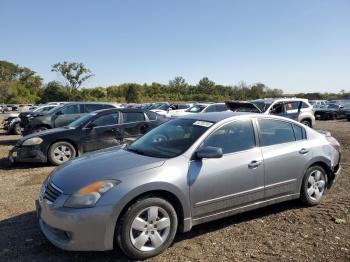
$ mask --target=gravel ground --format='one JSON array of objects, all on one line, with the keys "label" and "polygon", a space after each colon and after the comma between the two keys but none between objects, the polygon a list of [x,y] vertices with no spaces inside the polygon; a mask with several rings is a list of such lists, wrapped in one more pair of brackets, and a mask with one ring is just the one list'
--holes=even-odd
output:
[{"label": "gravel ground", "polygon": [[[350,261],[350,196],[349,192],[350,184],[350,122],[340,121],[329,121],[327,122],[317,122],[316,128],[328,130],[341,142],[343,150],[342,160],[343,172],[337,183],[328,193],[320,205],[310,208],[306,208],[296,200],[268,207],[197,226],[185,234],[178,234],[174,243],[166,252],[150,261],[284,261]],[[50,244],[41,234],[36,219],[34,209],[34,202],[37,197],[41,183],[53,168],[46,165],[17,165],[10,168],[6,167],[6,158],[9,151],[18,138],[17,136],[5,136],[0,129],[0,261],[125,261],[126,259],[119,251],[99,252],[67,252],[59,250]],[[336,223],[335,219],[342,219],[346,223]]]}]

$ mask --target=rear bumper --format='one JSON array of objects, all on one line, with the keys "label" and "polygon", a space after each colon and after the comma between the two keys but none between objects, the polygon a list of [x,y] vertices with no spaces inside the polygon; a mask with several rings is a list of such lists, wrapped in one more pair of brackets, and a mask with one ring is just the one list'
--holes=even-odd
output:
[{"label": "rear bumper", "polygon": [[46,163],[47,161],[47,157],[39,146],[24,146],[20,147],[16,146],[9,152],[9,158],[11,162],[27,162]]}]

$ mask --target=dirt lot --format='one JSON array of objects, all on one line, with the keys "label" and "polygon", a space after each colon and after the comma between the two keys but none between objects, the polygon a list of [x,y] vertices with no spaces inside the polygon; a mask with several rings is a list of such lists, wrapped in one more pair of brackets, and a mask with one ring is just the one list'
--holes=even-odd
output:
[{"label": "dirt lot", "polygon": [[[318,122],[316,128],[330,130],[337,139],[341,142],[343,150],[342,162],[343,172],[336,185],[332,188],[319,206],[311,208],[306,208],[297,201],[293,201],[276,205],[198,226],[188,233],[178,235],[174,244],[165,253],[150,261],[252,261],[311,261],[350,261],[350,195],[349,191],[350,185],[350,122],[338,121]],[[13,136],[5,136],[0,129],[0,261],[123,261],[127,259],[118,251],[102,252],[64,252],[51,245],[41,234],[34,214],[34,202],[37,197],[41,183],[54,167],[39,165],[18,165],[10,168],[6,167],[6,158],[9,150],[19,137]],[[334,219],[344,219],[347,223],[335,224]]]}]

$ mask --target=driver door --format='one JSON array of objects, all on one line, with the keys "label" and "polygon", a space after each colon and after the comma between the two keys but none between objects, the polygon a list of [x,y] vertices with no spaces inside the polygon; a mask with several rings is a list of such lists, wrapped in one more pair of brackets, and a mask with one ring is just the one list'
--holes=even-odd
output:
[{"label": "driver door", "polygon": [[99,116],[91,122],[84,128],[85,136],[83,144],[83,148],[84,152],[94,151],[97,150],[114,146],[119,145],[122,139],[121,137],[122,131],[119,122],[119,112],[110,112],[112,113],[103,114]]},{"label": "driver door", "polygon": [[226,124],[210,134],[201,146],[221,147],[223,151],[223,157],[219,158],[195,160],[191,161],[188,175],[190,183],[190,194],[193,216],[197,218],[208,216],[231,209],[250,204],[263,199],[264,195],[264,169],[263,160],[260,148],[256,147],[254,129],[251,120],[246,121],[236,121]]}]

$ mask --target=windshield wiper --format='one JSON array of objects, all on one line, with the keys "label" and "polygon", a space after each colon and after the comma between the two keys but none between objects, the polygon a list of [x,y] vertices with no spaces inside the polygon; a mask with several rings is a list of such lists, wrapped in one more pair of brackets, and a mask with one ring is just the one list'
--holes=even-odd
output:
[{"label": "windshield wiper", "polygon": [[128,147],[127,146],[126,150],[132,152],[142,155],[145,155],[145,152],[139,149]]}]

